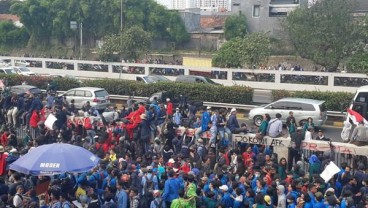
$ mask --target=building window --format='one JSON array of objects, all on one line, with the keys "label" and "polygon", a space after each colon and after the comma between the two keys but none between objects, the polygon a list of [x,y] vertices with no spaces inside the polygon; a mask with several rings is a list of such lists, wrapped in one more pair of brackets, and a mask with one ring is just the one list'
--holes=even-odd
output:
[{"label": "building window", "polygon": [[260,5],[254,5],[253,8],[253,17],[259,17],[260,15]]}]

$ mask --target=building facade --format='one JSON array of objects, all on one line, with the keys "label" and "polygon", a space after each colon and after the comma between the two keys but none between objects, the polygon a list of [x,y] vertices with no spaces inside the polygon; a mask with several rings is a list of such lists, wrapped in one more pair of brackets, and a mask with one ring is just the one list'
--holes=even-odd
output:
[{"label": "building facade", "polygon": [[285,17],[292,11],[299,7],[307,4],[307,0],[246,0],[248,1],[240,0],[232,0],[231,8],[232,13],[237,13],[242,12],[247,18],[247,25],[249,32],[264,32],[268,33],[272,36],[276,37],[281,38],[286,36],[285,32],[282,26],[282,22]]},{"label": "building facade", "polygon": [[231,11],[231,1],[233,0],[156,0],[156,2],[162,5],[171,10],[181,10],[185,9],[198,8],[202,10],[209,11],[213,11],[217,12],[222,11],[222,12]]}]

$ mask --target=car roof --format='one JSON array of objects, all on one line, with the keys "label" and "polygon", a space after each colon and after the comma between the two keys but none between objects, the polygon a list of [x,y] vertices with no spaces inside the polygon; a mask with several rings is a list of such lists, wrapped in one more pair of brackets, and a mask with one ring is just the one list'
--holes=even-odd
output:
[{"label": "car roof", "polygon": [[84,90],[91,91],[95,91],[106,90],[104,88],[90,87],[81,87],[77,88],[74,88],[67,91],[76,90]]},{"label": "car roof", "polygon": [[11,86],[11,88],[20,88],[27,89],[38,88],[38,87],[30,85],[13,85],[15,86]]},{"label": "car roof", "polygon": [[357,89],[357,92],[368,92],[368,85],[364,85],[366,86],[362,86]]},{"label": "car roof", "polygon": [[289,98],[283,98],[277,101],[297,102],[311,104],[318,104],[318,105],[323,103],[326,101],[320,100],[311,99],[301,98],[293,98],[289,97],[291,98],[287,97]]},{"label": "car roof", "polygon": [[201,78],[204,76],[192,75],[180,75],[178,76],[177,77],[177,78],[181,77],[185,77],[190,78],[188,77],[197,78]]}]

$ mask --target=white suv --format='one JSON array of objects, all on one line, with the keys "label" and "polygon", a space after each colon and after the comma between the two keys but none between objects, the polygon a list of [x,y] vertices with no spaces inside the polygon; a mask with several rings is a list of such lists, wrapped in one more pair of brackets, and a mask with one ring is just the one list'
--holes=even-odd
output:
[{"label": "white suv", "polygon": [[82,87],[78,88],[70,89],[61,96],[65,96],[69,104],[71,102],[70,101],[74,99],[74,104],[77,109],[81,109],[86,102],[89,101],[91,106],[96,108],[98,110],[104,110],[110,103],[109,95],[107,91],[106,90],[102,88],[88,87]]},{"label": "white suv", "polygon": [[324,106],[325,101],[311,99],[297,98],[283,98],[272,103],[265,105],[252,109],[249,113],[249,118],[253,120],[255,125],[260,126],[263,118],[263,115],[268,114],[273,118],[275,117],[276,113],[280,113],[282,115],[281,119],[283,123],[286,123],[286,119],[289,115],[289,112],[292,111],[295,118],[297,124],[301,125],[302,127],[309,117],[311,117],[315,126],[318,127],[322,126],[325,122],[327,118],[327,114],[325,104]]}]

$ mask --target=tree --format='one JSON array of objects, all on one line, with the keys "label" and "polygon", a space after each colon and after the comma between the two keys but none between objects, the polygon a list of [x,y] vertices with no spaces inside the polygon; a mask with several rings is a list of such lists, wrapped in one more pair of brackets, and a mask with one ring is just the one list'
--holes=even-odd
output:
[{"label": "tree", "polygon": [[247,20],[245,15],[241,13],[237,14],[239,15],[232,15],[225,20],[224,28],[224,32],[226,40],[231,40],[232,38],[239,37],[244,37],[247,33],[247,28],[246,23],[247,25]]},{"label": "tree", "polygon": [[213,65],[218,67],[231,68],[247,67],[251,68],[260,64],[268,59],[270,52],[270,40],[268,36],[264,33],[252,33],[242,38],[238,37],[232,39],[224,44],[220,49],[218,53],[214,55],[213,61]]},{"label": "tree", "polygon": [[9,47],[13,46],[20,47],[24,46],[27,43],[29,36],[27,32],[24,28],[19,28],[14,25],[11,21],[6,21],[4,22],[0,22],[0,45],[3,46]]},{"label": "tree", "polygon": [[154,38],[161,38],[180,43],[187,41],[189,36],[185,29],[184,24],[178,13],[179,12],[166,10],[163,6],[159,5],[153,0],[113,0],[109,1],[101,0],[28,0],[26,1],[15,1],[10,8],[11,12],[19,16],[21,21],[31,37],[29,41],[30,45],[44,45],[49,46],[51,38],[57,39],[61,44],[65,44],[67,38],[74,37],[75,31],[70,30],[70,21],[76,21],[78,24],[83,22],[83,34],[89,34],[83,36],[83,41],[88,44],[109,34],[118,34],[121,30],[120,16],[121,10],[121,1],[123,1],[123,31],[137,25],[145,31],[150,32]]},{"label": "tree", "polygon": [[330,71],[336,71],[342,59],[352,53],[357,40],[356,36],[357,34],[356,26],[353,21],[352,12],[352,5],[351,1],[341,0],[324,0],[322,1],[317,1],[311,8],[299,8],[290,13],[286,19],[285,26],[289,33],[291,40],[297,51],[301,57],[313,60],[314,62],[323,66]]},{"label": "tree", "polygon": [[131,59],[135,60],[139,58],[143,55],[148,52],[152,41],[152,37],[150,33],[145,31],[139,26],[133,26],[128,29],[123,31],[120,35],[108,35],[103,38],[104,43],[99,52],[100,59],[104,61],[112,61],[116,60],[117,56],[121,57],[125,59]]},{"label": "tree", "polygon": [[144,54],[147,53],[151,45],[152,39],[152,37],[150,33],[143,30],[140,26],[134,26],[122,32],[122,39],[121,52],[124,58],[128,59],[132,59],[134,60],[138,58]]},{"label": "tree", "polygon": [[349,57],[346,63],[347,71],[350,73],[367,73],[368,71],[368,53],[366,52],[361,51],[361,52],[356,53]]}]

